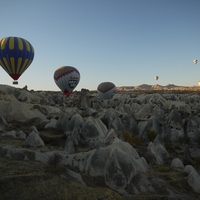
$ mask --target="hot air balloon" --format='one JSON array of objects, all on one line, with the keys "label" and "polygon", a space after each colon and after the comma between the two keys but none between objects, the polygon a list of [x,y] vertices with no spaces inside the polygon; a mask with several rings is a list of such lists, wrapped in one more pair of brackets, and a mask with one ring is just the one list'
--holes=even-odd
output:
[{"label": "hot air balloon", "polygon": [[198,81],[198,86],[200,86],[200,81]]},{"label": "hot air balloon", "polygon": [[63,67],[59,67],[54,73],[54,80],[57,85],[66,96],[69,97],[72,92],[78,84],[80,80],[80,75],[79,71],[75,68],[71,66],[61,66]]},{"label": "hot air balloon", "polygon": [[97,91],[100,98],[105,99],[111,99],[114,95],[116,91],[116,87],[113,83],[109,82],[103,82],[99,84],[97,88]]},{"label": "hot air balloon", "polygon": [[192,61],[194,62],[192,63],[197,64],[198,60],[197,61],[196,59]]},{"label": "hot air balloon", "polygon": [[18,81],[17,81],[24,71],[29,67],[33,60],[34,56],[34,49],[32,45],[26,40],[22,38],[18,37],[5,37],[0,40],[0,64],[5,71],[11,76],[14,81],[13,84],[18,84]]},{"label": "hot air balloon", "polygon": [[159,80],[157,79],[160,77],[156,76],[154,78],[155,80]]}]

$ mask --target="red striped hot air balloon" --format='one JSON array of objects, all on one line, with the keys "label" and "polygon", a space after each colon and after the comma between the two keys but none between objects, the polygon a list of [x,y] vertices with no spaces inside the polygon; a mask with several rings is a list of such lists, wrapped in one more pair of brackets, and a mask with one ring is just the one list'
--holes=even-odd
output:
[{"label": "red striped hot air balloon", "polygon": [[57,85],[66,96],[69,97],[72,92],[78,84],[80,80],[80,75],[79,71],[75,68],[71,66],[63,66],[59,68],[54,72],[54,80]]},{"label": "red striped hot air balloon", "polygon": [[111,99],[114,95],[116,91],[116,86],[111,82],[103,82],[99,84],[97,88],[97,91],[100,98],[105,99]]},{"label": "red striped hot air balloon", "polygon": [[34,56],[34,49],[32,45],[26,40],[22,38],[18,37],[5,37],[0,40],[0,64],[5,71],[11,76],[14,81],[13,84],[18,84],[17,80],[19,79],[19,78],[30,65],[32,63]]}]

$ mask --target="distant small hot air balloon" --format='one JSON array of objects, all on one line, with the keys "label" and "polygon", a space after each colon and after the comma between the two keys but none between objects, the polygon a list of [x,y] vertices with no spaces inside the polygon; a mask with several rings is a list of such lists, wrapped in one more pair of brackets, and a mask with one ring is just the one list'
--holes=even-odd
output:
[{"label": "distant small hot air balloon", "polygon": [[34,49],[32,45],[26,40],[22,38],[18,37],[5,37],[0,40],[0,64],[5,71],[12,77],[14,81],[13,84],[18,84],[18,82],[17,81],[24,71],[29,67],[33,60],[34,56]]},{"label": "distant small hot air balloon", "polygon": [[200,81],[198,81],[198,86],[200,86]]},{"label": "distant small hot air balloon", "polygon": [[61,66],[63,67],[59,67],[54,73],[54,80],[57,85],[66,96],[69,97],[72,92],[78,84],[80,80],[80,75],[79,71],[75,68],[71,66]]},{"label": "distant small hot air balloon", "polygon": [[100,98],[105,99],[111,99],[114,95],[116,91],[116,86],[111,82],[103,82],[99,84],[97,88],[97,91]]},{"label": "distant small hot air balloon", "polygon": [[155,80],[159,80],[157,79],[160,77],[156,76],[154,78]]},{"label": "distant small hot air balloon", "polygon": [[196,59],[192,61],[194,62],[192,63],[197,64],[198,60]]}]

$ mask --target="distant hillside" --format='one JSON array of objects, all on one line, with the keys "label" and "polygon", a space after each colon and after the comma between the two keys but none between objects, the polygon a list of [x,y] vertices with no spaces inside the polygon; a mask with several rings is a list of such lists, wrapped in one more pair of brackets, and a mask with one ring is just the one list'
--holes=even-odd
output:
[{"label": "distant hillside", "polygon": [[144,91],[149,90],[189,90],[193,91],[200,90],[200,87],[198,86],[178,86],[173,84],[169,84],[165,86],[164,86],[157,84],[153,85],[143,84],[142,85],[134,86],[125,86],[117,87],[117,90],[120,91],[129,91],[144,90]]}]

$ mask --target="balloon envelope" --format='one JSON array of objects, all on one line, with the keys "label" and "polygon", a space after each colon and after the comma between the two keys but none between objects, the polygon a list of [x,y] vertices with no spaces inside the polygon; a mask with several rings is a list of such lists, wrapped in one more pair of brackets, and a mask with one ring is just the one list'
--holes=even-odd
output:
[{"label": "balloon envelope", "polygon": [[59,68],[54,72],[54,80],[57,85],[61,90],[67,97],[70,96],[70,95],[75,88],[78,84],[80,80],[80,75],[79,71],[75,68],[71,66],[63,66]]},{"label": "balloon envelope", "polygon": [[105,99],[111,99],[114,95],[116,91],[116,87],[113,83],[109,82],[103,82],[99,84],[97,88],[97,91],[100,98]]},{"label": "balloon envelope", "polygon": [[34,49],[32,45],[26,40],[22,38],[18,37],[5,37],[0,40],[0,64],[5,71],[16,81],[28,67],[29,67],[33,60],[34,56]]},{"label": "balloon envelope", "polygon": [[154,78],[155,80],[159,80],[157,79],[160,77],[156,76]]},{"label": "balloon envelope", "polygon": [[193,63],[196,64],[197,64],[198,60],[193,60]]}]

